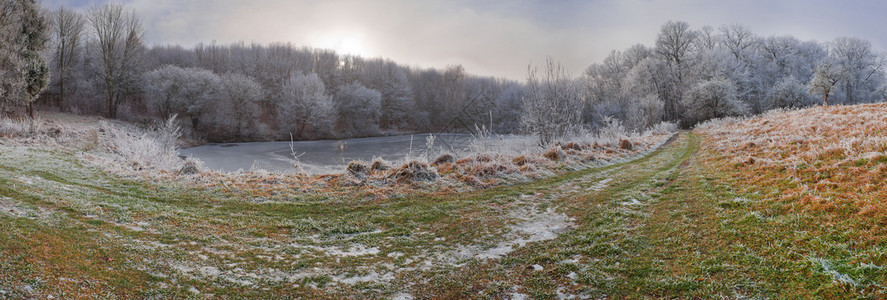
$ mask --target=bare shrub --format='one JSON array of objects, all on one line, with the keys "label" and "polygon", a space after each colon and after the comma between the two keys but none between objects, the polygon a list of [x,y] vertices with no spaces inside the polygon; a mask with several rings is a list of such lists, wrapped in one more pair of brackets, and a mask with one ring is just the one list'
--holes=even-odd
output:
[{"label": "bare shrub", "polygon": [[439,156],[431,163],[435,166],[447,163],[451,163],[455,162],[455,157],[451,154],[443,154]]},{"label": "bare shrub", "polygon": [[372,171],[386,171],[390,169],[390,167],[389,163],[381,159],[374,159],[370,167]]},{"label": "bare shrub", "polygon": [[370,171],[370,167],[366,163],[359,161],[352,161],[347,165],[346,170],[350,175],[360,178],[363,178],[369,175]]},{"label": "bare shrub", "polygon": [[550,150],[546,151],[542,156],[552,161],[558,161],[563,159],[566,157],[566,153],[562,150],[559,148],[551,148]]},{"label": "bare shrub", "polygon": [[629,151],[633,149],[633,145],[632,142],[626,139],[622,139],[620,142],[620,148],[625,150],[629,150]]},{"label": "bare shrub", "polygon": [[391,177],[399,181],[434,181],[439,178],[439,174],[433,169],[426,164],[418,161],[410,161],[394,171]]},{"label": "bare shrub", "polygon": [[530,161],[526,156],[522,155],[520,156],[514,157],[511,162],[518,166],[523,166],[529,163]]},{"label": "bare shrub", "polygon": [[177,173],[180,175],[191,175],[200,174],[202,165],[201,161],[191,158],[187,158],[182,166]]},{"label": "bare shrub", "polygon": [[568,142],[562,145],[561,144],[561,149],[564,150],[570,150],[581,151],[582,149],[580,145],[578,143],[574,142]]}]

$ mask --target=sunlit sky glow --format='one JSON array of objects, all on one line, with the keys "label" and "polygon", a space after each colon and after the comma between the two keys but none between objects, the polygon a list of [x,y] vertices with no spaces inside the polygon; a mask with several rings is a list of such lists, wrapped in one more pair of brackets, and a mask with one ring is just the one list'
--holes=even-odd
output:
[{"label": "sunlit sky glow", "polygon": [[[600,61],[613,50],[622,50],[634,44],[652,45],[661,25],[669,20],[685,20],[694,28],[737,23],[745,25],[761,36],[791,34],[803,40],[828,41],[840,36],[855,36],[869,40],[878,49],[886,49],[887,37],[882,31],[887,1],[774,0],[686,0],[666,1],[644,0],[591,0],[587,1],[503,0],[474,1],[462,0],[380,0],[314,1],[272,0],[253,1],[223,0],[125,0],[125,4],[136,10],[144,25],[148,44],[177,44],[187,47],[200,43],[229,43],[239,41],[263,43],[290,42],[298,46],[328,48],[355,55],[390,58],[403,64],[425,67],[441,67],[461,63],[469,73],[522,80],[529,62],[542,62],[548,56],[562,63],[574,74],[580,74],[588,65]],[[45,0],[43,5],[52,9],[62,5],[83,10],[103,1],[90,0]]]}]

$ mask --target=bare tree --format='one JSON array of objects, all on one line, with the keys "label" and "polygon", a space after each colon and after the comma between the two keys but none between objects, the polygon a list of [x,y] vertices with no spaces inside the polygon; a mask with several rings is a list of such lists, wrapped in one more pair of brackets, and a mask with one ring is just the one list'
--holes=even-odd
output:
[{"label": "bare tree", "polygon": [[335,107],[338,113],[338,123],[345,127],[346,133],[350,136],[363,136],[379,134],[379,127],[378,123],[381,111],[381,103],[382,95],[379,91],[368,88],[356,81],[349,84],[343,85],[338,87],[335,97]]},{"label": "bare tree", "polygon": [[81,43],[85,22],[84,18],[77,12],[69,9],[63,6],[52,13],[53,26],[52,35],[52,39],[54,43],[54,49],[53,54],[56,78],[58,86],[59,98],[59,107],[65,108],[65,98],[68,93],[68,87],[66,86],[71,76],[72,68],[79,57],[81,52]]},{"label": "bare tree", "polygon": [[116,118],[118,108],[128,90],[138,77],[137,67],[144,49],[143,42],[143,29],[133,10],[126,10],[120,3],[108,3],[91,9],[87,15],[93,31],[94,41],[99,62],[98,70],[102,79],[103,92],[107,108],[107,117]]}]

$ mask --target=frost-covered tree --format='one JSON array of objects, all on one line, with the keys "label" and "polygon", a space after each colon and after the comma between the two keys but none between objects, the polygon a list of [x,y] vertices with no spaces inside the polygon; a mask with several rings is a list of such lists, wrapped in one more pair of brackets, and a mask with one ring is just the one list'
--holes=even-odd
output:
[{"label": "frost-covered tree", "polygon": [[829,53],[842,75],[840,87],[843,92],[843,103],[852,104],[863,102],[870,102],[876,90],[884,79],[885,56],[873,50],[870,42],[855,37],[840,37],[828,44]]},{"label": "frost-covered tree", "polygon": [[775,108],[784,108],[782,107],[794,108],[807,106],[813,104],[813,100],[807,92],[807,88],[802,82],[791,76],[789,76],[784,78],[774,85],[767,93],[767,101],[770,109]]},{"label": "frost-covered tree", "polygon": [[49,76],[49,71],[43,59],[38,53],[45,48],[48,38],[48,29],[49,25],[44,12],[40,5],[34,0],[0,0],[0,115],[5,114],[7,104],[20,105],[27,105],[29,117],[33,118],[33,102],[39,93],[46,88]]},{"label": "frost-covered tree", "polygon": [[140,60],[144,51],[143,40],[144,31],[141,23],[136,16],[134,11],[125,9],[123,5],[118,3],[109,3],[91,8],[86,15],[92,30],[91,48],[95,56],[96,68],[100,77],[108,118],[116,118],[118,109],[127,94],[134,92],[140,73]]},{"label": "frost-covered tree", "polygon": [[524,86],[518,83],[511,82],[504,85],[495,102],[496,107],[493,113],[494,121],[493,131],[500,133],[517,133],[520,129],[520,124],[521,114],[523,110],[521,101],[524,96],[525,92]]},{"label": "frost-covered tree", "polygon": [[200,130],[200,121],[204,116],[210,103],[220,98],[222,86],[219,76],[208,70],[197,68],[181,68],[176,66],[168,65],[145,74],[143,78],[145,83],[144,90],[147,103],[149,108],[160,115],[162,119],[168,119],[173,115],[177,115],[190,118],[193,129]]},{"label": "frost-covered tree", "polygon": [[730,116],[743,115],[749,112],[748,106],[736,97],[737,89],[736,85],[731,81],[724,79],[713,79],[704,81],[698,83],[686,93],[683,101],[684,105],[687,109],[685,117],[683,121],[687,127],[694,125],[699,122],[709,119]]},{"label": "frost-covered tree", "polygon": [[264,96],[262,87],[254,80],[250,77],[242,74],[232,73],[228,73],[221,76],[221,96],[219,100],[214,102],[212,106],[213,114],[222,127],[229,129],[230,133],[239,137],[244,137],[254,134],[258,134],[255,129],[259,112],[259,108],[258,104]]},{"label": "frost-covered tree", "polygon": [[413,92],[405,71],[397,66],[394,62],[379,59],[367,62],[364,71],[366,73],[364,81],[368,87],[378,90],[381,94],[381,111],[379,123],[382,127],[388,129],[407,128],[416,123],[417,106],[413,97]]},{"label": "frost-covered tree", "polygon": [[728,51],[738,60],[748,63],[754,54],[760,43],[760,38],[755,35],[748,27],[737,24],[730,25],[724,25],[719,28],[721,35],[720,41]]},{"label": "frost-covered tree", "polygon": [[335,115],[335,110],[332,98],[328,93],[322,80],[314,73],[306,75],[302,74],[293,74],[283,87],[283,100],[278,103],[281,121],[284,122],[283,128],[299,137],[313,137],[329,135]]},{"label": "frost-covered tree", "polygon": [[68,95],[71,89],[71,81],[76,64],[80,58],[82,51],[82,42],[85,25],[85,20],[80,13],[62,6],[51,14],[52,22],[52,29],[51,40],[54,44],[53,51],[53,62],[55,82],[57,89],[59,100],[58,105],[62,108],[66,107],[65,99]]},{"label": "frost-covered tree", "polygon": [[379,133],[379,127],[378,122],[380,118],[382,94],[378,91],[366,87],[356,81],[349,84],[339,86],[335,95],[335,106],[338,116],[338,122],[348,136],[367,136]]},{"label": "frost-covered tree", "polygon": [[812,78],[808,85],[809,93],[817,95],[822,95],[823,99],[822,105],[827,107],[829,97],[832,93],[837,83],[843,79],[844,75],[837,65],[831,60],[828,59],[817,65]]},{"label": "frost-covered tree", "polygon": [[676,120],[678,117],[678,106],[684,87],[687,83],[686,78],[689,67],[696,51],[695,42],[697,35],[695,31],[690,28],[688,23],[681,21],[668,21],[661,29],[656,41],[655,53],[668,67],[668,75],[659,80],[672,87],[664,89],[670,92],[659,96],[664,101],[665,117],[668,120]]},{"label": "frost-covered tree", "polygon": [[542,78],[537,77],[537,71],[533,66],[528,67],[528,75],[526,85],[527,89],[522,102],[524,112],[521,118],[521,127],[525,133],[538,136],[540,146],[547,146],[565,137],[581,123],[581,113],[585,102],[580,97],[579,84],[571,78],[560,64],[548,58],[545,71]]}]

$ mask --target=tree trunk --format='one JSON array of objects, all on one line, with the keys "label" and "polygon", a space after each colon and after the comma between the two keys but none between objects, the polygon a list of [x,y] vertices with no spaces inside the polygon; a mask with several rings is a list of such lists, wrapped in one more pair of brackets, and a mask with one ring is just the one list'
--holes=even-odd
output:
[{"label": "tree trunk", "polygon": [[28,117],[32,120],[36,119],[35,118],[34,114],[33,101],[30,101],[27,105],[27,111]]}]

